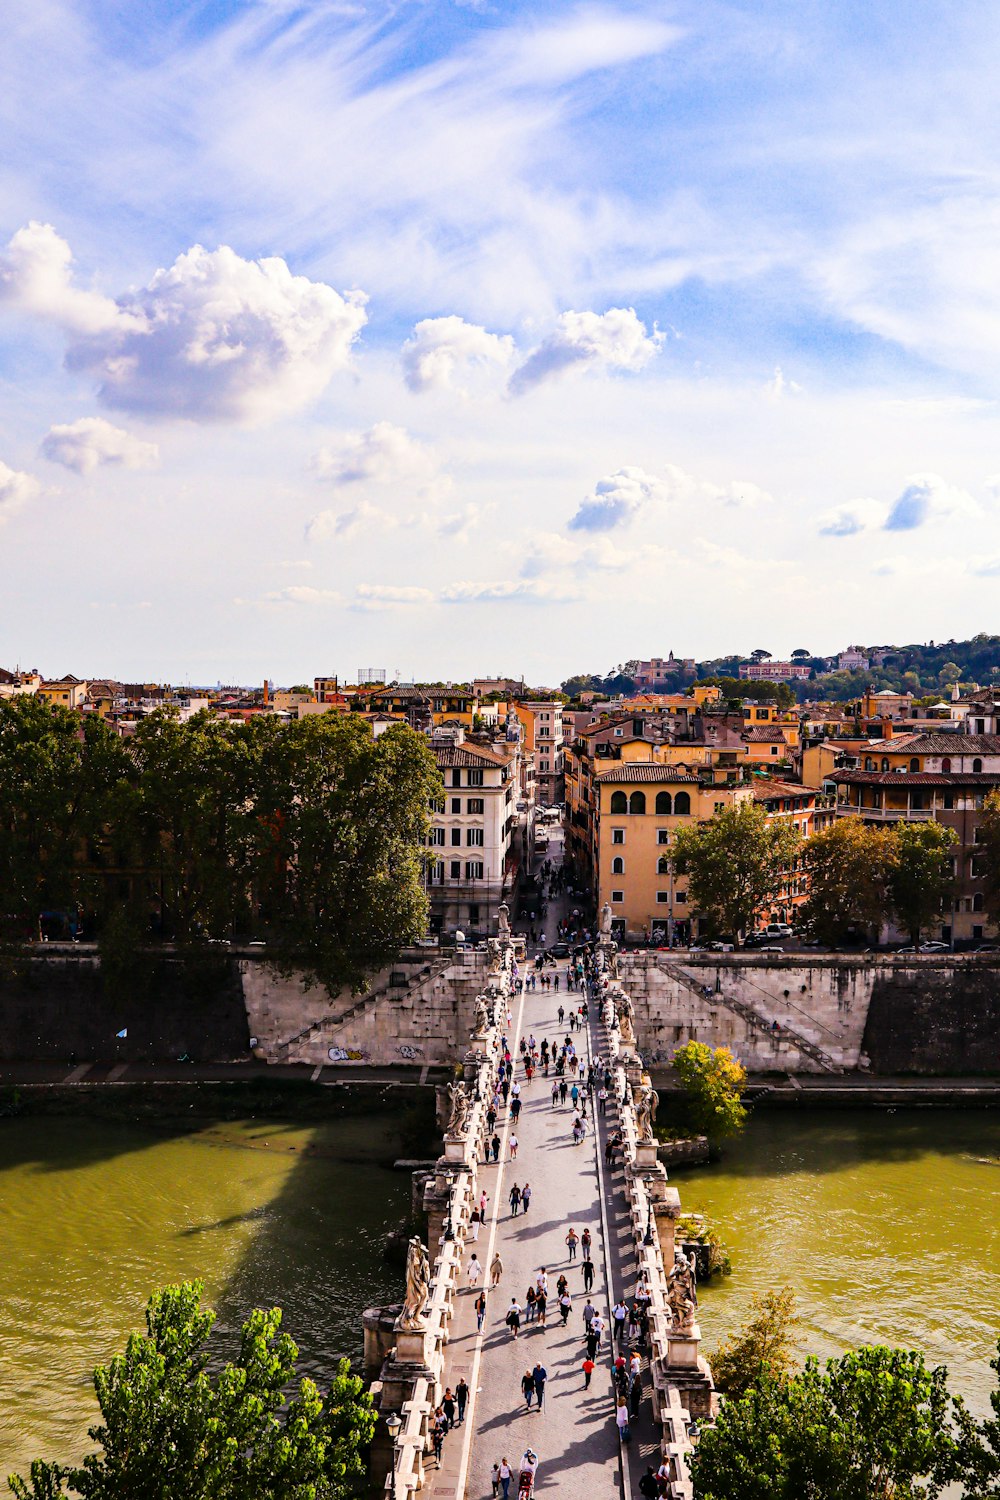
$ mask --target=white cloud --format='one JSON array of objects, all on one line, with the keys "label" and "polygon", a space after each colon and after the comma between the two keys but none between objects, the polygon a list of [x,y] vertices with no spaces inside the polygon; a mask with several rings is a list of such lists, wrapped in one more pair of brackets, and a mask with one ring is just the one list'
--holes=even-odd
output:
[{"label": "white cloud", "polygon": [[249,262],[224,245],[211,253],[198,244],[177,258],[170,268],[157,270],[147,286],[113,300],[73,286],[70,248],[49,225],[31,224],[14,235],[0,264],[0,295],[29,312],[57,323],[69,336],[67,366],[95,376],[101,401],[112,408],[205,421],[259,422],[302,407],[322,394],[334,373],[347,364],[352,345],[366,321],[364,294],[352,292],[342,296],[328,285],[294,275],[279,256]]},{"label": "white cloud", "polygon": [[568,524],[570,530],[595,531],[608,531],[633,520],[652,498],[666,495],[667,485],[665,481],[637,467],[625,467],[598,481],[593,492],[582,501]]},{"label": "white cloud", "polygon": [[403,344],[401,357],[406,385],[414,392],[451,388],[465,389],[461,378],[476,366],[507,366],[514,357],[514,339],[508,335],[496,335],[455,315],[420,320],[416,325],[412,337]]},{"label": "white cloud", "polygon": [[132,470],[156,464],[159,456],[158,444],[141,440],[101,418],[82,418],[72,423],[53,426],[41,444],[43,456],[80,474],[91,474],[101,465],[121,466]]},{"label": "white cloud", "polygon": [[441,593],[441,601],[448,604],[503,602],[552,604],[574,602],[581,597],[580,587],[549,580],[523,579],[482,582],[461,581],[445,587]]},{"label": "white cloud", "polygon": [[341,602],[341,596],[338,591],[313,587],[306,585],[290,585],[278,590],[268,591],[257,601],[238,599],[234,601],[239,604],[252,603],[321,605]]},{"label": "white cloud", "polygon": [[437,459],[431,450],[410,435],[406,430],[386,421],[380,421],[366,431],[345,433],[317,452],[313,461],[313,469],[318,477],[340,486],[369,481],[384,485],[427,481],[437,471]]},{"label": "white cloud", "polygon": [[32,221],[13,235],[0,259],[0,299],[23,311],[55,323],[70,335],[96,336],[135,329],[143,332],[147,327],[144,315],[138,311],[124,311],[113,299],[99,293],[79,288],[72,283],[72,252],[68,243],[60,237],[52,225]]},{"label": "white cloud", "polygon": [[819,516],[819,533],[826,536],[841,537],[851,536],[882,526],[886,511],[874,501],[869,499],[859,499],[829,509]]},{"label": "white cloud", "polygon": [[433,603],[435,595],[428,589],[417,586],[400,586],[373,584],[359,584],[351,607],[356,610],[367,611],[378,611],[400,607]]},{"label": "white cloud", "polygon": [[633,309],[613,308],[603,314],[569,311],[558,317],[555,331],[546,338],[515,371],[509,383],[510,394],[518,395],[573,368],[640,370],[651,360],[661,345],[663,336],[655,331],[651,336]]},{"label": "white cloud", "polygon": [[307,523],[306,536],[310,542],[319,542],[338,537],[350,537],[367,532],[383,533],[400,529],[418,529],[439,537],[464,540],[481,518],[480,508],[470,502],[454,513],[424,510],[404,515],[393,514],[382,507],[363,499],[347,511],[328,509],[318,513]]},{"label": "white cloud", "polygon": [[553,572],[571,572],[575,575],[597,572],[616,572],[631,568],[659,553],[659,548],[647,544],[641,549],[621,549],[611,541],[603,538],[599,541],[585,542],[568,538],[558,533],[543,533],[533,536],[526,546],[519,572],[523,578],[538,578]]},{"label": "white cloud", "polygon": [[4,462],[0,460],[0,525],[17,513],[40,494],[41,487],[34,477],[25,472],[12,469]]},{"label": "white cloud", "polygon": [[908,480],[904,489],[893,504],[884,522],[884,529],[893,532],[916,530],[929,523],[956,516],[972,517],[980,513],[979,507],[968,492],[948,484],[939,474],[928,473],[912,475]]}]

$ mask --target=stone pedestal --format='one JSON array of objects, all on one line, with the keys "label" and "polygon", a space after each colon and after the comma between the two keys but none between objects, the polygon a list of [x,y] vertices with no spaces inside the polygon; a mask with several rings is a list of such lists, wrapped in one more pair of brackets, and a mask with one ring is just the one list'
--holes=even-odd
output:
[{"label": "stone pedestal", "polygon": [[688,1332],[669,1332],[667,1336],[668,1353],[666,1362],[668,1371],[672,1374],[675,1370],[697,1370],[701,1336],[699,1324],[694,1323]]},{"label": "stone pedestal", "polygon": [[444,1135],[444,1160],[450,1164],[464,1164],[466,1160],[469,1139],[465,1136]]},{"label": "stone pedestal", "polygon": [[645,1141],[639,1140],[636,1145],[635,1158],[635,1170],[650,1181],[662,1175],[665,1181],[665,1172],[658,1160],[656,1140]]},{"label": "stone pedestal", "polygon": [[669,1270],[674,1264],[676,1222],[680,1215],[681,1208],[678,1190],[665,1185],[662,1199],[654,1202],[653,1209],[658,1239],[664,1264]]},{"label": "stone pedestal", "polygon": [[402,1310],[402,1304],[397,1303],[389,1306],[379,1306],[366,1309],[363,1314],[364,1346],[364,1369],[367,1377],[372,1377],[378,1373],[396,1341],[395,1324]]}]

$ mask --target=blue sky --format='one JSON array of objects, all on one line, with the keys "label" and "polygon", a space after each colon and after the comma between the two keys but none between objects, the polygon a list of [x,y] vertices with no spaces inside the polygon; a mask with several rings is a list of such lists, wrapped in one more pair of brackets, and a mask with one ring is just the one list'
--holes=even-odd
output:
[{"label": "blue sky", "polygon": [[998,381],[1000,346],[1000,124],[994,106],[1000,13],[986,5],[747,4],[212,3],[7,0],[0,94],[0,664],[132,677],[287,681],[376,663],[410,676],[522,671],[540,682],[646,655],[942,638],[993,628],[1000,567]]}]

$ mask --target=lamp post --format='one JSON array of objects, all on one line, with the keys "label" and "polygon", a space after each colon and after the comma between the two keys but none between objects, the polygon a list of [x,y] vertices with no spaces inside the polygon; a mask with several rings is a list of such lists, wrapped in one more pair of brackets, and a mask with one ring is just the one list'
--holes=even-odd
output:
[{"label": "lamp post", "polygon": [[402,1425],[402,1420],[400,1414],[395,1411],[391,1411],[386,1418],[386,1426],[393,1444],[394,1450]]},{"label": "lamp post", "polygon": [[647,1225],[643,1242],[645,1247],[652,1247],[654,1243],[653,1214],[652,1203],[650,1202],[648,1206],[648,1212]]}]

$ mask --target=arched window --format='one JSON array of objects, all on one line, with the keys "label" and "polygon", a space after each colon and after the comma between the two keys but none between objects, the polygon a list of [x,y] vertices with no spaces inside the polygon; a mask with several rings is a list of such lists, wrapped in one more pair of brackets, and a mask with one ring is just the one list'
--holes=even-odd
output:
[{"label": "arched window", "polygon": [[950,757],[943,757],[941,765],[941,769],[943,773],[950,773],[952,768]]},{"label": "arched window", "polygon": [[979,892],[974,894],[973,899],[973,912],[982,912],[984,909],[984,898],[983,893]]},{"label": "arched window", "polygon": [[645,794],[641,791],[634,791],[629,800],[629,812],[634,815],[646,813],[646,801]]},{"label": "arched window", "polygon": [[626,794],[620,790],[612,793],[610,810],[612,814],[623,814],[628,812],[628,803]]},{"label": "arched window", "polygon": [[620,875],[624,874],[624,862],[623,858],[619,856],[614,858],[612,864],[612,875]]},{"label": "arched window", "polygon": [[662,791],[656,794],[655,807],[655,813],[659,815],[670,815],[672,812],[672,798],[670,792]]},{"label": "arched window", "polygon": [[875,767],[874,761],[871,757],[867,757],[864,764],[864,768],[866,772],[874,771]]},{"label": "arched window", "polygon": [[978,758],[973,759],[972,767],[973,773],[981,773],[983,770],[983,764],[982,759]]},{"label": "arched window", "polygon": [[918,757],[911,758],[909,768],[911,773],[919,773],[920,769],[920,762]]},{"label": "arched window", "polygon": [[881,761],[881,772],[888,772],[890,768],[890,764],[887,757],[883,757]]},{"label": "arched window", "polygon": [[681,791],[676,794],[674,801],[674,810],[676,815],[690,815],[691,807],[690,796],[687,792]]},{"label": "arched window", "polygon": [[670,864],[668,856],[660,856],[657,865],[657,871],[658,875],[665,875],[670,873]]}]

